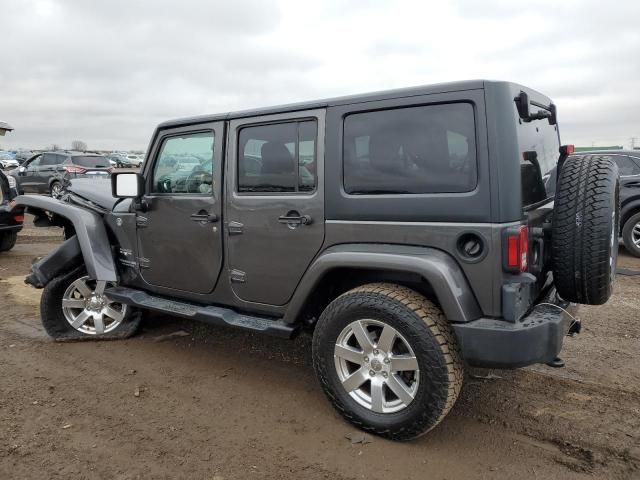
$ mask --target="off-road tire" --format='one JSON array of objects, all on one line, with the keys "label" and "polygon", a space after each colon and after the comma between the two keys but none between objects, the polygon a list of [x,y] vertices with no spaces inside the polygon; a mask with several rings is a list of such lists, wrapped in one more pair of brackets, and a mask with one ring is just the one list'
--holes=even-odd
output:
[{"label": "off-road tire", "polygon": [[597,154],[567,159],[563,165],[557,185],[552,225],[552,251],[554,280],[559,295],[567,301],[584,304],[597,305],[604,304],[609,298],[613,290],[618,248],[619,216],[619,182],[617,165],[612,161]]},{"label": "off-road tire", "polygon": [[17,239],[18,231],[9,231],[7,232],[0,232],[0,252],[9,251],[15,246]]},{"label": "off-road tire", "polygon": [[[313,338],[313,363],[317,376],[326,395],[340,414],[354,425],[366,431],[394,440],[409,440],[424,434],[431,430],[443,419],[453,406],[461,390],[463,379],[463,362],[455,336],[441,310],[422,295],[406,287],[394,284],[376,283],[362,286],[349,291],[336,298],[322,313],[316,327]],[[365,318],[380,320],[393,327],[408,341],[416,356],[420,370],[420,381],[414,400],[404,409],[395,413],[376,413],[358,404],[343,388],[334,365],[334,349],[338,335],[352,321]]]},{"label": "off-road tire", "polygon": [[640,226],[640,212],[635,214],[628,218],[623,227],[622,234],[623,241],[626,248],[629,253],[637,257],[640,257],[640,245],[636,245],[633,240],[632,236],[634,227]]},{"label": "off-road tire", "polygon": [[62,300],[65,290],[77,279],[86,275],[86,270],[81,266],[54,278],[44,287],[41,298],[40,309],[42,323],[48,335],[58,342],[83,341],[93,341],[112,340],[128,338],[136,334],[140,327],[142,320],[142,312],[138,309],[130,309],[126,319],[115,329],[108,333],[100,335],[90,335],[82,333],[72,327],[65,318],[62,309]]}]

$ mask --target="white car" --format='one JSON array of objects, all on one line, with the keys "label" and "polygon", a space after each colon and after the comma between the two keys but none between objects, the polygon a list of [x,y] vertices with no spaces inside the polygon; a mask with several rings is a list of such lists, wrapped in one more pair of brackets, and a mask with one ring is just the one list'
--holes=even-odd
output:
[{"label": "white car", "polygon": [[9,155],[7,154],[0,154],[0,165],[2,169],[16,168],[19,166],[19,162]]}]

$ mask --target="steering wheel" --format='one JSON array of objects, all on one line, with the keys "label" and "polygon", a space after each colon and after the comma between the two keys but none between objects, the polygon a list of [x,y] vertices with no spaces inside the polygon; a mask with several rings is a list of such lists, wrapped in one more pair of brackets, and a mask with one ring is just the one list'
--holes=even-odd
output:
[{"label": "steering wheel", "polygon": [[188,193],[210,193],[212,190],[212,175],[202,170],[191,172],[185,181],[185,188]]}]

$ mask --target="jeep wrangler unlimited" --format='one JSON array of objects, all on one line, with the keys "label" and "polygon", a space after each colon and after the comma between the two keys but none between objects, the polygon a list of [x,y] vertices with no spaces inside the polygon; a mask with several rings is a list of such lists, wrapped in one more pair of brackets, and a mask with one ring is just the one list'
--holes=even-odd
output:
[{"label": "jeep wrangler unlimited", "polygon": [[69,237],[59,249],[35,263],[26,282],[43,290],[40,310],[45,330],[56,340],[125,338],[137,332],[144,309],[287,337],[303,329],[313,332],[312,353],[315,371],[329,400],[346,419],[362,429],[394,439],[410,439],[425,433],[441,421],[454,404],[462,386],[464,364],[508,369],[557,359],[565,334],[579,330],[567,308],[571,303],[602,304],[610,297],[615,276],[619,206],[618,170],[611,160],[596,155],[572,160],[570,147],[560,145],[556,108],[548,98],[528,88],[507,82],[466,81],[171,121],[157,126],[142,173],[114,173],[109,181],[74,180],[61,199],[22,195],[17,201],[37,216],[36,223],[65,226]]}]

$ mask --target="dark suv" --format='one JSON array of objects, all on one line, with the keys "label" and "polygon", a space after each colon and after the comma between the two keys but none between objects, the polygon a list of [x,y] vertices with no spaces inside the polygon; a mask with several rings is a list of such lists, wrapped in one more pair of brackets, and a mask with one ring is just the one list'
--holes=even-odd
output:
[{"label": "dark suv", "polygon": [[107,178],[111,171],[111,165],[108,159],[101,155],[88,153],[68,152],[45,152],[36,155],[27,160],[19,167],[7,173],[16,179],[20,193],[34,193],[59,195],[66,180],[83,177]]},{"label": "dark suv", "polygon": [[16,209],[14,200],[16,196],[15,181],[7,177],[4,173],[0,172],[0,252],[7,251],[14,247],[17,240],[17,234],[22,228],[24,217],[21,207]]},{"label": "dark suv", "polygon": [[125,338],[137,332],[144,309],[195,319],[289,338],[301,331],[313,332],[313,365],[325,394],[343,416],[361,428],[394,439],[409,439],[427,432],[444,418],[460,392],[465,364],[510,369],[540,362],[560,366],[559,354],[565,334],[579,331],[579,323],[569,312],[572,303],[603,304],[610,296],[615,276],[620,186],[616,164],[606,157],[567,158],[573,148],[560,145],[555,104],[536,91],[509,82],[467,81],[170,121],[157,127],[142,172],[113,173],[110,192],[102,188],[106,182],[75,180],[60,199],[22,195],[17,201],[36,215],[36,223],[60,225],[75,233],[56,251],[35,263],[26,282],[44,289],[40,306],[45,330],[56,340]]},{"label": "dark suv", "polygon": [[620,176],[620,192],[621,212],[620,233],[627,251],[636,257],[640,257],[640,150],[598,151],[595,150],[574,155],[581,158],[587,155],[596,155],[605,157],[611,159],[617,164]]}]

